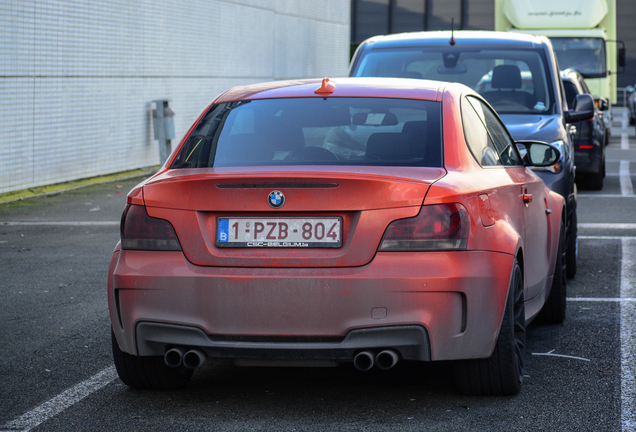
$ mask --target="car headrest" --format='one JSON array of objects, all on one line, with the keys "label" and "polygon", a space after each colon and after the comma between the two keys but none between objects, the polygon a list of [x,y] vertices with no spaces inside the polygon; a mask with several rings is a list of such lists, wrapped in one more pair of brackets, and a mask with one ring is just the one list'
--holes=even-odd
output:
[{"label": "car headrest", "polygon": [[427,121],[410,121],[409,122],[405,122],[402,131],[404,133],[421,135],[425,135],[426,133]]},{"label": "car headrest", "polygon": [[520,70],[516,65],[499,65],[494,68],[492,74],[491,87],[497,89],[518,89],[522,87],[522,82]]}]

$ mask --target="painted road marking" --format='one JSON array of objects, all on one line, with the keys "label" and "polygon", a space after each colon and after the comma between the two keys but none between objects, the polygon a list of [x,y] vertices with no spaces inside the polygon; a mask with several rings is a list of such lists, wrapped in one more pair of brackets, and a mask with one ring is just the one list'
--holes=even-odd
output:
[{"label": "painted road marking", "polygon": [[636,223],[578,223],[577,226],[578,228],[589,229],[636,229]]},{"label": "painted road marking", "polygon": [[[620,329],[621,351],[621,424],[623,432],[636,430],[636,283],[633,279],[636,274],[636,237],[616,237],[592,236],[586,237],[580,235],[578,239],[621,239],[621,250],[620,298],[566,298],[572,302],[614,302],[620,304]],[[636,225],[634,224],[607,224],[611,225]],[[602,224],[586,224],[590,225],[604,225]],[[585,224],[578,224],[579,227]]]},{"label": "painted road marking", "polygon": [[577,236],[578,239],[582,239],[589,240],[587,239],[598,240],[622,240],[623,238],[632,239],[636,239],[636,237],[630,236],[582,236],[581,235]]},{"label": "painted road marking", "polygon": [[620,175],[621,194],[624,196],[633,196],[634,194],[629,168],[629,160],[624,160],[620,162],[619,176]]},{"label": "painted road marking", "polygon": [[[632,302],[621,302],[620,313],[621,359],[621,422],[623,431],[631,431],[636,430],[636,311],[636,305]],[[622,255],[620,289],[620,297],[626,299],[636,297],[636,283],[632,280],[636,274],[636,239],[622,239]]]},{"label": "painted road marking", "polygon": [[[628,133],[621,133],[621,149],[624,150],[629,150],[629,138]],[[624,129],[628,128],[628,118],[627,111],[623,111],[621,122],[622,129]]]},{"label": "painted road marking", "polygon": [[115,226],[120,225],[120,221],[10,221],[6,222],[0,222],[0,226]]},{"label": "painted road marking", "polygon": [[10,430],[29,431],[75,404],[88,396],[104,387],[117,378],[115,366],[111,366],[94,375],[86,380],[65,391],[12,421],[6,423],[2,426],[3,430]]},{"label": "painted road marking", "polygon": [[567,298],[567,301],[578,302],[602,302],[619,303],[623,303],[636,302],[636,298],[606,298],[584,297],[574,297],[572,298]]},{"label": "painted road marking", "polygon": [[628,133],[621,133],[621,150],[629,150],[629,140]]},{"label": "painted road marking", "polygon": [[636,195],[632,195],[610,194],[577,194],[577,197],[584,198],[634,198],[635,196]]}]

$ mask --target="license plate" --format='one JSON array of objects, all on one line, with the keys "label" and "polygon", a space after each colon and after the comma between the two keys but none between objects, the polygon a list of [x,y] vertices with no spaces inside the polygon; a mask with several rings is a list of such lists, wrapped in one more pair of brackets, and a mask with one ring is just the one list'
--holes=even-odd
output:
[{"label": "license plate", "polygon": [[334,248],[342,247],[342,217],[334,217],[263,218],[255,217],[230,217],[217,219],[217,226],[216,247],[289,248],[327,247]]}]

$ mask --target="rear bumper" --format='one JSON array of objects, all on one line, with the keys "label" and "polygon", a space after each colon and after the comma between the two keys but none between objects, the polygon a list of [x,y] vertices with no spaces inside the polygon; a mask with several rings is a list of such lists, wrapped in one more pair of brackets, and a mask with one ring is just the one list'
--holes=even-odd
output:
[{"label": "rear bumper", "polygon": [[602,171],[603,153],[603,149],[599,146],[595,146],[591,149],[579,149],[575,148],[575,157],[576,173],[583,175],[596,174]]},{"label": "rear bumper", "polygon": [[199,328],[158,323],[141,322],[137,325],[136,334],[140,355],[164,355],[167,346],[174,346],[178,345],[202,349],[210,358],[249,359],[282,360],[323,360],[350,361],[356,353],[362,350],[380,351],[388,347],[400,351],[402,359],[426,361],[430,360],[428,334],[422,326],[377,327],[350,331],[344,338],[323,338],[323,340],[305,341],[300,338],[281,338],[277,341],[267,338],[247,340],[219,340],[207,335]]},{"label": "rear bumper", "polygon": [[180,345],[202,348],[210,357],[242,359],[322,359],[351,360],[355,351],[363,349],[394,348],[404,359],[423,360],[442,360],[489,357],[493,349],[501,323],[514,256],[501,253],[469,251],[461,252],[379,253],[367,266],[346,268],[239,268],[194,266],[187,261],[181,252],[118,251],[113,254],[109,273],[108,297],[111,320],[115,335],[122,350],[135,355],[163,355],[167,346]]}]

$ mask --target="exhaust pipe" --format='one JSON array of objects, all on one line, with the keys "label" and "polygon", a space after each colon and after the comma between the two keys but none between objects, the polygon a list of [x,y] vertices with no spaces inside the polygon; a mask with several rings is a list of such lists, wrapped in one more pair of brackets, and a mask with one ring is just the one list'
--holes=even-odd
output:
[{"label": "exhaust pipe", "polygon": [[379,353],[376,357],[375,361],[376,361],[378,367],[383,370],[388,370],[392,368],[398,362],[399,358],[398,354],[392,350],[384,350]]},{"label": "exhaust pipe", "polygon": [[175,368],[181,366],[183,359],[185,351],[182,347],[176,347],[167,351],[164,356],[164,360],[167,366]]},{"label": "exhaust pipe", "polygon": [[189,369],[194,369],[200,366],[205,361],[207,357],[206,357],[205,353],[198,349],[193,349],[186,352],[183,357],[183,365]]},{"label": "exhaust pipe", "polygon": [[373,367],[374,363],[374,354],[369,351],[362,351],[355,356],[353,362],[355,367],[360,371],[368,371]]}]

